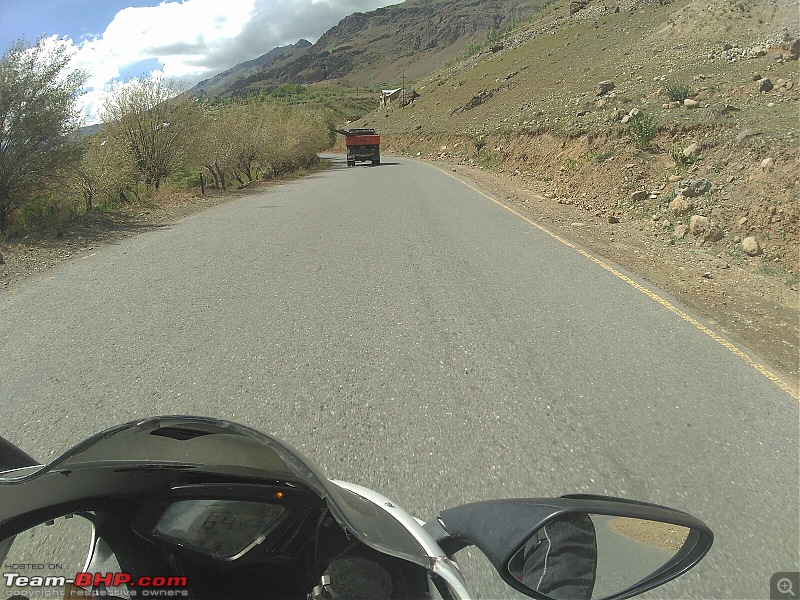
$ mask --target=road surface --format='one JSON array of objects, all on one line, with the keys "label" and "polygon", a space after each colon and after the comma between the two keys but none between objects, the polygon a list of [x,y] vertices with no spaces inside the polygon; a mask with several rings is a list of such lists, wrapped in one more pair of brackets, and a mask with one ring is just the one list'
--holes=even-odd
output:
[{"label": "road surface", "polygon": [[[224,417],[275,433],[317,461],[330,476],[373,487],[423,519],[458,503],[500,497],[600,493],[662,503],[696,514],[714,529],[717,541],[709,556],[690,574],[648,595],[654,598],[768,598],[772,573],[800,570],[798,456],[800,425],[798,401],[690,321],[678,302],[629,274],[614,273],[494,202],[472,184],[425,163],[386,157],[383,166],[346,168],[341,156],[330,170],[213,208],[185,221],[94,250],[0,296],[0,432],[43,460],[105,426],[147,415],[177,413]],[[466,573],[482,598],[511,597],[478,559],[468,559]]]}]

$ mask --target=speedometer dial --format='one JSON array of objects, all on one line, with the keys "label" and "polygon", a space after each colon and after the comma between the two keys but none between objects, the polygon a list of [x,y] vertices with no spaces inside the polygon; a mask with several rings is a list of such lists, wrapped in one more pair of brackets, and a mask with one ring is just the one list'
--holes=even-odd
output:
[{"label": "speedometer dial", "polygon": [[263,540],[265,536],[283,517],[285,510],[283,506],[267,503],[231,500],[182,500],[170,504],[159,519],[153,531],[156,536],[169,538],[190,549],[228,560],[238,558]]}]

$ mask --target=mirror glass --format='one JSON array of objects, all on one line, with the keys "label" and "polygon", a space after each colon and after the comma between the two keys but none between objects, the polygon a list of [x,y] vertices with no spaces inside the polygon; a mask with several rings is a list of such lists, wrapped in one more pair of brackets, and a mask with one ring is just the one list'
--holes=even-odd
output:
[{"label": "mirror glass", "polygon": [[581,513],[562,516],[536,531],[511,560],[508,567],[511,575],[529,589],[557,600],[596,600],[614,595],[629,588],[663,567],[682,547],[690,532],[688,528],[661,522],[613,516]]},{"label": "mirror glass", "polygon": [[87,519],[77,515],[68,515],[36,526],[14,537],[0,542],[0,564],[2,568],[0,575],[0,598],[8,598],[15,595],[29,597],[33,596],[63,598],[66,583],[75,577],[76,573],[82,572],[87,562],[94,535],[93,524]]}]

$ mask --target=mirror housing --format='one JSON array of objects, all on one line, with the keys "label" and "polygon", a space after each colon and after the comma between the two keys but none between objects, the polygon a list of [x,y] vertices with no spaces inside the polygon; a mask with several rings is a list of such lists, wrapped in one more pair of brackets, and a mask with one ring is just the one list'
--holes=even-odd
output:
[{"label": "mirror housing", "polygon": [[0,472],[13,470],[38,465],[38,462],[20,448],[4,438],[0,435]]},{"label": "mirror housing", "polygon": [[523,547],[533,534],[551,521],[572,514],[592,514],[654,521],[687,528],[690,534],[678,552],[659,569],[620,592],[607,596],[608,600],[619,600],[632,597],[659,586],[685,573],[697,564],[708,552],[713,542],[713,533],[705,523],[686,513],[658,505],[612,497],[589,495],[569,495],[559,498],[496,500],[469,504],[442,511],[436,519],[425,525],[426,529],[449,556],[470,545],[474,545],[487,557],[506,584],[529,597],[548,598],[527,587],[511,574],[508,567],[512,559]]}]

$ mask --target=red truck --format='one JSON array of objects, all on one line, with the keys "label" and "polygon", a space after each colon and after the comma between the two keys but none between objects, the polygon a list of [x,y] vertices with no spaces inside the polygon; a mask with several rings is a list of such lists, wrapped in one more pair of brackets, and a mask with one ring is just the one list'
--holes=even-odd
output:
[{"label": "red truck", "polygon": [[347,166],[354,166],[357,161],[360,162],[371,161],[373,165],[380,165],[380,135],[376,134],[375,129],[352,129],[348,130],[340,129],[335,130],[345,137],[345,142],[347,150]]}]

